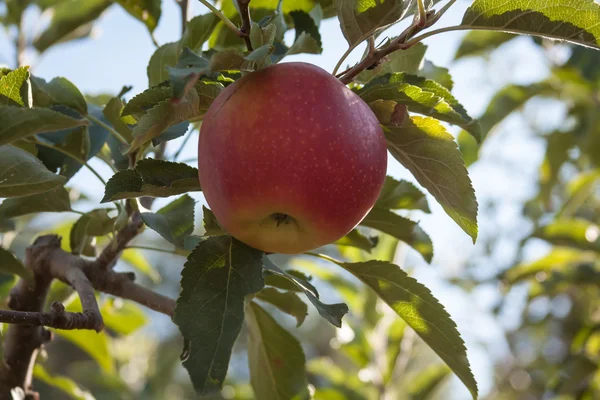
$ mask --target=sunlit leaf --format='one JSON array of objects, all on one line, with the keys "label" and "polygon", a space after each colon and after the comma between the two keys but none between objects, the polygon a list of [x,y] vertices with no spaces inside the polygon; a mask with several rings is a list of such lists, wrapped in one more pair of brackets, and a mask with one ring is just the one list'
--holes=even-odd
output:
[{"label": "sunlit leaf", "polygon": [[264,301],[273,305],[283,312],[287,313],[296,318],[298,328],[304,321],[307,314],[307,305],[300,299],[296,293],[292,292],[281,292],[274,288],[266,287],[256,294],[256,298],[260,300]]},{"label": "sunlit leaf", "polygon": [[339,246],[349,246],[353,247],[369,252],[376,246],[378,241],[377,237],[368,237],[364,235],[356,229],[354,229],[343,237],[334,243]]},{"label": "sunlit leaf", "polygon": [[157,283],[161,282],[161,277],[158,271],[154,268],[139,249],[133,248],[128,248],[123,251],[121,258],[122,261],[126,262],[138,271],[142,273],[150,278],[152,282]]},{"label": "sunlit leaf", "polygon": [[120,5],[130,14],[137,19],[144,23],[150,32],[153,32],[157,25],[161,14],[161,0],[117,0]]},{"label": "sunlit leaf", "polygon": [[555,247],[547,254],[541,258],[532,262],[518,264],[510,269],[503,273],[503,277],[511,284],[536,276],[536,274],[541,273],[545,276],[554,272],[563,272],[578,268],[579,265],[589,263],[593,264],[598,256],[592,252],[587,252],[565,247]]},{"label": "sunlit leaf", "polygon": [[72,380],[64,376],[50,375],[46,369],[39,363],[33,367],[33,377],[36,379],[41,381],[50,386],[57,388],[71,399],[78,400],[93,400],[94,398],[91,393],[83,390]]},{"label": "sunlit leaf", "polygon": [[436,388],[448,377],[452,370],[443,364],[435,365],[435,364],[428,367],[418,374],[417,376],[410,380],[407,390],[411,400],[428,400]]},{"label": "sunlit leaf", "polygon": [[111,299],[104,302],[100,309],[105,326],[109,329],[113,331],[124,335],[128,335],[138,330],[148,323],[148,318],[140,306],[133,302],[129,301]]},{"label": "sunlit leaf", "polygon": [[298,340],[285,330],[265,311],[252,301],[246,309],[246,323],[249,329],[248,346],[248,356],[251,382],[256,398],[279,400],[296,399],[300,400],[309,399],[308,384],[306,372],[304,351]]},{"label": "sunlit leaf", "polygon": [[23,96],[22,87],[26,83],[30,76],[28,65],[16,69],[1,77],[0,80],[0,105],[16,105],[25,106],[30,102],[24,101]]},{"label": "sunlit leaf", "polygon": [[[70,342],[88,354],[106,374],[113,375],[116,373],[115,361],[111,352],[110,339],[106,332],[102,331],[97,333],[93,330],[67,330],[51,329],[56,335]],[[67,310],[71,311],[68,307]]]},{"label": "sunlit leaf", "polygon": [[600,226],[583,219],[573,218],[575,219],[558,219],[536,229],[531,236],[545,240],[555,245],[562,246],[570,246],[584,250],[594,250],[600,253]]},{"label": "sunlit leaf", "polygon": [[246,295],[258,292],[264,286],[261,258],[263,253],[247,246],[229,236],[210,237],[200,243],[189,256],[182,273],[182,291],[178,300],[173,319],[180,329],[188,345],[188,352],[183,364],[189,373],[196,391],[202,395],[218,392],[222,387],[227,371],[233,346],[243,325],[245,300]]},{"label": "sunlit leaf", "polygon": [[416,186],[409,182],[404,180],[397,180],[390,176],[386,176],[385,182],[377,200],[375,207],[386,209],[403,209],[420,210],[427,213],[431,213],[424,193],[419,190]]}]

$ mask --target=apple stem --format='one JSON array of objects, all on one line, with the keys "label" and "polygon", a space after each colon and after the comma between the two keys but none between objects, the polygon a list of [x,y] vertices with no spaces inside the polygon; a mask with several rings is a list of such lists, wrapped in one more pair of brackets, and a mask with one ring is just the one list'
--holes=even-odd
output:
[{"label": "apple stem", "polygon": [[272,216],[275,220],[277,224],[277,228],[278,227],[283,223],[287,223],[288,222],[290,218],[287,214],[279,213],[274,213]]}]

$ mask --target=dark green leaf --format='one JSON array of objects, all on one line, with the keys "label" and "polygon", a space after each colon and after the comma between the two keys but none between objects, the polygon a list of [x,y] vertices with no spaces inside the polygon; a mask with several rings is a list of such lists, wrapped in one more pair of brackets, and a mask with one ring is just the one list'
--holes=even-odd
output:
[{"label": "dark green leaf", "polygon": [[117,172],[108,182],[105,189],[105,195],[101,202],[107,202],[122,199],[146,196],[157,197],[167,197],[192,191],[199,191],[200,189],[197,169],[186,164],[152,159],[139,160],[134,170],[129,169]]},{"label": "dark green leaf", "polygon": [[26,84],[30,76],[28,65],[16,69],[1,77],[0,80],[0,105],[16,105],[25,106],[31,102],[27,100],[24,101],[22,94],[22,88],[24,84]]},{"label": "dark green leaf", "polygon": [[150,88],[132,98],[124,107],[121,116],[138,115],[142,115],[144,114],[153,107],[167,99],[171,98],[172,92],[170,86],[157,86]]},{"label": "dark green leaf", "polygon": [[67,180],[62,176],[51,173],[43,164],[41,161],[28,152],[13,146],[7,145],[5,146],[0,146],[0,198],[6,198],[24,196],[42,193],[64,184]]},{"label": "dark green leaf", "polygon": [[196,16],[186,23],[186,28],[180,41],[180,48],[189,48],[193,51],[197,52],[201,50],[202,46],[209,38],[219,19],[212,13]]},{"label": "dark green leaf", "polygon": [[93,399],[92,394],[83,390],[72,380],[64,376],[50,375],[44,367],[39,364],[35,364],[33,371],[33,377],[36,379],[41,381],[50,386],[57,388],[71,399],[78,400],[88,400]]},{"label": "dark green leaf", "polygon": [[141,213],[142,219],[147,226],[160,234],[163,238],[179,247],[183,247],[185,237],[189,236],[193,231],[194,227],[194,211],[195,201],[190,196],[186,194],[170,203],[155,213]]},{"label": "dark green leaf", "polygon": [[579,71],[580,75],[589,81],[596,82],[600,80],[600,72],[597,67],[600,63],[600,54],[597,50],[578,46],[572,46],[572,52],[570,57],[564,66],[568,68],[573,68]]},{"label": "dark green leaf", "polygon": [[427,47],[421,43],[419,43],[407,49],[398,50],[390,54],[386,59],[386,60],[371,70],[364,70],[355,78],[356,82],[363,83],[367,83],[377,77],[389,74],[401,72],[409,74],[416,74],[423,62],[423,60]]},{"label": "dark green leaf", "polygon": [[48,82],[41,78],[31,77],[33,104],[37,107],[49,107],[57,105],[61,105],[69,107],[83,115],[88,114],[88,108],[86,100],[77,87],[67,79],[62,77],[57,77]]},{"label": "dark green leaf", "polygon": [[161,14],[161,0],[117,0],[120,5],[130,14],[137,19],[144,23],[150,32],[153,32],[157,25]]},{"label": "dark green leaf", "polygon": [[386,136],[390,153],[411,172],[418,182],[432,194],[452,219],[475,241],[477,237],[477,213],[478,207],[473,188],[462,158],[454,139],[439,122],[431,118],[414,117],[405,119],[402,126],[386,126]]},{"label": "dark green leaf", "polygon": [[247,246],[229,236],[210,237],[203,241],[193,250],[184,266],[181,283],[182,291],[177,303],[173,319],[180,329],[185,339],[189,344],[187,356],[183,364],[189,373],[196,391],[201,395],[216,393],[221,389],[226,375],[233,346],[243,325],[245,301],[247,295],[258,292],[264,286],[261,258],[263,253]]},{"label": "dark green leaf", "polygon": [[288,291],[289,292],[281,292],[274,288],[266,287],[256,294],[256,298],[269,303],[273,305],[283,312],[287,313],[296,318],[297,322],[297,327],[301,326],[304,321],[307,314],[307,305],[300,299],[296,293]]},{"label": "dark green leaf", "polygon": [[345,303],[328,304],[322,303],[311,290],[312,289],[303,284],[303,281],[300,280],[281,269],[268,259],[265,255],[263,258],[263,264],[268,271],[278,275],[292,280],[297,286],[301,288],[307,297],[315,307],[321,316],[338,328],[341,327],[343,317],[348,311],[348,307]]},{"label": "dark green leaf", "polygon": [[420,253],[429,264],[433,257],[433,246],[431,240],[427,234],[419,227],[417,223],[401,216],[389,210],[381,208],[374,207],[360,223],[361,225],[375,229],[393,236],[408,244]]},{"label": "dark green leaf", "polygon": [[438,365],[433,365],[429,366],[421,372],[414,378],[410,380],[407,390],[411,400],[428,400],[436,388],[448,377],[451,372],[450,368],[442,363]]},{"label": "dark green leaf", "polygon": [[464,36],[456,53],[454,58],[457,59],[468,56],[475,56],[495,49],[502,44],[517,37],[516,35],[498,31],[479,31],[475,30],[469,32]]},{"label": "dark green leaf", "polygon": [[353,229],[353,230],[343,237],[334,243],[339,246],[349,246],[357,248],[366,251],[370,253],[373,248],[377,245],[377,237],[368,237],[359,232],[357,229]]},{"label": "dark green leaf", "polygon": [[168,128],[160,135],[157,137],[152,139],[152,145],[155,146],[159,145],[161,143],[176,139],[185,135],[187,132],[190,124],[189,121],[183,121]]},{"label": "dark green leaf", "polygon": [[302,347],[296,338],[284,329],[265,311],[252,301],[247,308],[246,321],[249,330],[248,345],[248,355],[250,374],[250,379],[255,396],[260,399],[286,400],[290,399],[305,400],[310,398],[305,364],[306,360]]},{"label": "dark green leaf", "polygon": [[212,70],[210,60],[196,54],[186,47],[181,53],[175,66],[166,66],[174,99],[181,99],[185,97],[188,92],[201,76],[208,74]]},{"label": "dark green leaf", "polygon": [[71,228],[70,235],[70,245],[72,253],[77,255],[83,253],[85,254],[84,250],[91,245],[93,238],[96,237],[104,236],[113,231],[114,223],[115,218],[109,217],[107,209],[97,209],[89,212],[80,217]]},{"label": "dark green leaf", "polygon": [[215,215],[211,210],[204,206],[203,207],[203,226],[205,230],[205,236],[216,236],[227,235],[227,233],[221,226],[217,220]]},{"label": "dark green leaf", "polygon": [[0,248],[0,273],[5,273],[18,275],[20,277],[33,283],[33,272],[25,267],[10,251]]},{"label": "dark green leaf", "polygon": [[471,29],[481,29],[492,28],[509,32],[536,35],[553,39],[569,41],[578,44],[600,48],[600,5],[591,0],[554,0],[551,4],[546,0],[519,0],[508,2],[504,2],[497,0],[475,0],[467,10],[463,18],[462,25]]},{"label": "dark green leaf", "polygon": [[390,176],[386,176],[385,182],[375,205],[375,207],[386,209],[405,209],[420,210],[427,213],[431,213],[425,195],[416,186],[409,182],[404,180],[399,181]]},{"label": "dark green leaf", "polygon": [[411,111],[435,118],[461,127],[473,135],[479,142],[482,138],[481,127],[478,122],[474,120],[469,116],[464,108],[445,87],[431,80],[416,76],[403,73],[395,73],[376,78],[356,92],[366,103],[373,103],[377,101],[392,101],[404,105]]},{"label": "dark green leaf", "polygon": [[95,20],[112,4],[112,0],[67,0],[56,3],[51,9],[52,19],[48,28],[35,38],[33,44],[39,52],[43,52],[79,28]]},{"label": "dark green leaf", "polygon": [[71,211],[70,201],[68,192],[64,187],[60,186],[52,190],[37,194],[14,198],[10,198],[3,201],[0,205],[0,218],[12,218],[33,213],[46,212],[56,212]]},{"label": "dark green leaf", "polygon": [[361,280],[378,294],[382,300],[388,304],[444,361],[468,388],[475,400],[477,397],[477,384],[472,374],[466,354],[466,349],[454,322],[444,308],[427,288],[408,275],[396,265],[381,261],[367,261],[369,262],[351,263],[335,262]]},{"label": "dark green leaf", "polygon": [[149,87],[152,88],[160,83],[169,79],[169,75],[166,66],[176,66],[180,50],[179,42],[170,42],[161,46],[154,52],[149,61],[147,69],[147,73],[149,81]]},{"label": "dark green leaf", "polygon": [[0,107],[0,146],[10,143],[16,140],[31,136],[39,133],[56,131],[81,126],[88,125],[88,121],[84,119],[76,119],[50,109],[44,108],[25,108],[14,106]]},{"label": "dark green leaf", "polygon": [[295,29],[295,39],[287,54],[297,54],[301,53],[322,54],[322,45],[321,36],[319,32],[319,24],[322,17],[322,9],[318,4],[310,14],[303,11],[293,11],[289,14],[293,21]]}]

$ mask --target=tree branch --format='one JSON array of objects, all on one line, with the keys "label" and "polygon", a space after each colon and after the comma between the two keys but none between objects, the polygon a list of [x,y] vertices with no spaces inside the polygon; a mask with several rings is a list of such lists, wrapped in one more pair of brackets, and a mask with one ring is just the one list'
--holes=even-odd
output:
[{"label": "tree branch", "polygon": [[131,215],[131,219],[128,225],[120,231],[118,233],[114,240],[104,249],[93,264],[96,269],[112,269],[120,255],[127,245],[140,231],[143,225],[140,212],[135,210]]},{"label": "tree branch", "polygon": [[249,6],[250,0],[237,0],[240,16],[242,21],[242,25],[240,31],[245,42],[247,47],[248,51],[252,51],[253,49],[249,35],[251,30],[251,22],[250,11]]},{"label": "tree branch", "polygon": [[186,28],[186,24],[188,20],[189,4],[188,0],[176,0],[176,1],[180,8],[181,20],[182,25],[181,28],[181,33],[183,36],[183,32],[184,34]]}]

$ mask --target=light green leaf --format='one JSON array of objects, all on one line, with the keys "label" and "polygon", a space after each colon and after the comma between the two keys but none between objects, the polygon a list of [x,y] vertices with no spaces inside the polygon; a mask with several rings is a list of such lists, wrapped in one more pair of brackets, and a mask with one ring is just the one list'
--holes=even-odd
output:
[{"label": "light green leaf", "polygon": [[98,332],[91,330],[67,330],[51,329],[55,334],[70,342],[88,354],[106,374],[112,375],[116,375],[115,361],[111,353],[110,338],[104,331]]},{"label": "light green leaf", "polygon": [[380,298],[390,306],[442,359],[462,381],[472,394],[473,398],[477,399],[477,384],[470,369],[465,346],[456,327],[449,314],[427,288],[408,275],[396,265],[386,262],[373,260],[359,263],[346,263],[334,261],[339,265],[357,277],[378,294]]},{"label": "light green leaf", "polygon": [[1,77],[0,80],[0,105],[15,105],[26,106],[26,104],[23,100],[22,93],[22,86],[27,83],[27,81],[30,77],[29,68],[27,65],[16,69]]},{"label": "light green leaf", "polygon": [[364,235],[356,229],[354,229],[343,237],[335,242],[333,243],[338,246],[348,246],[360,249],[366,251],[370,253],[373,248],[377,245],[378,239],[377,237],[368,237]]},{"label": "light green leaf", "polygon": [[205,230],[205,236],[216,236],[227,235],[227,232],[222,228],[213,212],[209,209],[203,205],[203,226]]},{"label": "light green leaf", "polygon": [[449,90],[452,90],[454,83],[448,69],[443,67],[436,66],[432,62],[425,59],[421,67],[417,72],[416,75],[435,81]]},{"label": "light green leaf", "polygon": [[389,210],[381,208],[374,207],[360,223],[360,225],[375,229],[393,236],[408,244],[421,254],[429,264],[433,257],[433,246],[431,240],[427,234],[419,227],[417,223],[401,216]]},{"label": "light green leaf", "polygon": [[133,125],[137,123],[137,120],[131,116],[122,116],[124,105],[121,99],[113,96],[105,106],[102,112],[104,116],[118,133],[129,143],[131,143],[133,139],[132,131],[129,125]]},{"label": "light green leaf", "polygon": [[495,49],[504,43],[519,36],[500,31],[480,31],[474,30],[469,32],[464,36],[454,57],[455,60],[461,58],[471,56],[475,56]]},{"label": "light green leaf", "polygon": [[595,169],[582,172],[568,182],[567,187],[567,193],[568,197],[556,216],[556,218],[569,218],[594,194],[596,189],[600,186],[600,169]]},{"label": "light green leaf", "polygon": [[133,170],[129,169],[118,172],[110,178],[106,185],[104,197],[101,202],[103,203],[122,199],[146,196],[157,197],[167,197],[192,191],[200,191],[200,188],[197,169],[186,164],[152,159],[144,159],[139,161]]},{"label": "light green leaf", "polygon": [[246,309],[246,322],[249,331],[248,344],[248,358],[250,373],[250,379],[255,396],[260,399],[285,400],[291,399],[306,400],[310,398],[305,364],[306,360],[302,347],[297,339],[279,325],[272,316],[252,301]]},{"label": "light green leaf", "polygon": [[212,12],[207,14],[196,16],[186,23],[186,28],[180,41],[180,48],[188,47],[193,51],[197,52],[201,50],[202,46],[209,38],[219,20]]},{"label": "light green leaf", "polygon": [[482,137],[481,128],[478,122],[470,117],[464,108],[453,96],[447,88],[431,80],[416,76],[403,73],[395,73],[376,78],[356,92],[363,100],[369,104],[379,101],[392,101],[404,105],[411,111],[435,118],[461,127],[469,132],[479,141]]},{"label": "light green leaf", "polygon": [[80,126],[84,126],[89,124],[86,119],[76,119],[50,109],[44,108],[25,108],[14,106],[0,107],[0,146],[10,143],[14,141],[40,133],[47,132],[51,132]]},{"label": "light green leaf", "polygon": [[385,58],[386,60],[371,70],[365,70],[358,74],[354,81],[361,83],[367,83],[377,77],[389,74],[401,72],[408,74],[416,74],[422,65],[427,46],[421,43],[417,43],[417,44],[406,49],[395,51]]},{"label": "light green leaf", "polygon": [[410,380],[407,390],[411,400],[428,400],[436,388],[448,377],[452,370],[443,364],[435,364],[427,367],[415,377]]},{"label": "light green leaf", "polygon": [[53,78],[50,82],[46,82],[43,78],[31,77],[33,104],[37,107],[50,107],[56,105],[63,105],[71,108],[83,115],[88,113],[87,103],[84,97],[76,86],[66,78],[60,77]]},{"label": "light green leaf", "polygon": [[477,215],[478,207],[473,188],[462,158],[454,139],[439,122],[431,118],[413,117],[406,118],[402,126],[387,126],[385,130],[389,151],[396,159],[410,171],[420,184],[432,194],[452,219],[475,241],[477,237]]},{"label": "light green leaf", "polygon": [[403,319],[395,319],[390,325],[387,331],[386,361],[383,376],[383,380],[385,383],[390,382],[393,376],[395,368],[398,362],[398,358],[402,349],[402,342],[405,336],[407,324]]},{"label": "light green leaf", "polygon": [[424,193],[419,190],[416,186],[409,182],[404,180],[399,181],[390,176],[386,176],[385,182],[383,187],[376,202],[375,207],[386,209],[403,209],[420,210],[426,213],[431,213]]},{"label": "light green leaf", "polygon": [[507,2],[496,0],[475,0],[465,13],[461,25],[473,29],[494,29],[508,32],[537,35],[552,39],[563,40],[582,45],[600,48],[600,5],[591,0],[554,0],[550,3],[546,0],[519,0]]},{"label": "light green leaf", "polygon": [[43,52],[53,45],[61,41],[71,34],[79,28],[95,20],[112,4],[112,0],[65,0],[57,3],[46,10],[53,16],[49,26],[39,35],[34,40],[33,45],[39,52]]},{"label": "light green leaf", "polygon": [[152,266],[143,254],[139,249],[132,248],[128,248],[123,251],[121,258],[122,261],[126,262],[138,271],[142,273],[150,278],[152,282],[156,283],[160,283],[161,277],[157,270]]},{"label": "light green leaf", "polygon": [[149,31],[153,32],[157,25],[161,15],[161,0],[117,0],[118,3],[131,15],[145,24]]},{"label": "light green leaf", "polygon": [[72,380],[64,376],[50,375],[42,365],[38,363],[33,367],[33,376],[34,378],[43,382],[48,385],[56,388],[60,390],[70,398],[76,400],[93,400],[94,398],[91,393],[83,390]]},{"label": "light green leaf", "polygon": [[541,258],[532,262],[519,264],[513,267],[504,273],[504,278],[511,284],[533,277],[538,273],[568,272],[577,269],[578,265],[589,263],[593,264],[596,260],[597,254],[593,252],[587,252],[565,247],[555,247],[547,254]]},{"label": "light green leaf", "polygon": [[180,50],[179,42],[170,42],[161,46],[154,52],[149,61],[147,69],[147,73],[149,81],[149,87],[152,88],[160,83],[168,80],[169,78],[168,72],[166,66],[176,66]]},{"label": "light green leaf", "polygon": [[13,146],[8,145],[4,146],[0,146],[0,198],[4,198],[17,197],[42,193],[63,185],[66,181],[65,177],[54,174],[47,169],[40,160],[28,152]]},{"label": "light green leaf", "polygon": [[304,284],[304,281],[299,279],[288,272],[282,270],[265,256],[263,258],[263,266],[269,271],[282,277],[289,279],[300,288],[301,288],[309,300],[315,307],[321,316],[336,327],[340,328],[342,324],[342,318],[349,311],[347,305],[343,303],[330,304],[326,304],[320,301],[317,294],[312,291],[311,288]]},{"label": "light green leaf", "polygon": [[558,219],[538,228],[532,233],[532,237],[543,239],[554,245],[575,247],[584,250],[593,250],[600,253],[600,227],[590,221],[579,218],[567,218],[563,219]]},{"label": "light green leaf", "polygon": [[193,231],[194,227],[194,212],[195,200],[186,194],[170,203],[155,213],[141,213],[142,219],[146,225],[161,235],[166,240],[174,244],[179,247],[183,247],[185,237],[189,236]]},{"label": "light green leaf", "polygon": [[233,346],[241,330],[244,320],[245,299],[247,295],[258,292],[264,286],[261,258],[263,253],[247,246],[229,236],[210,237],[199,243],[189,256],[183,268],[181,284],[182,290],[178,300],[173,319],[180,329],[188,345],[188,352],[183,364],[189,373],[196,392],[201,395],[216,393],[221,389],[226,376]]},{"label": "light green leaf", "polygon": [[138,330],[148,323],[148,318],[142,309],[135,303],[130,301],[119,299],[109,299],[101,306],[100,310],[105,326],[109,329],[123,335],[128,335]]},{"label": "light green leaf", "polygon": [[0,248],[0,273],[5,273],[17,275],[22,278],[31,282],[33,282],[33,272],[25,267],[14,255],[14,254],[7,250]]},{"label": "light green leaf", "polygon": [[462,130],[458,135],[457,140],[458,147],[461,154],[465,163],[465,166],[468,167],[478,160],[479,154],[479,145],[476,139],[466,131]]},{"label": "light green leaf", "polygon": [[113,232],[114,222],[115,218],[109,216],[108,213],[109,209],[96,209],[89,212],[80,217],[73,226],[70,232],[70,244],[72,253],[77,255],[83,253],[85,248],[91,245],[93,238],[107,235],[109,233]]},{"label": "light green leaf", "polygon": [[300,299],[296,293],[288,291],[289,292],[281,292],[274,288],[270,287],[266,287],[256,294],[256,298],[265,302],[272,304],[280,310],[296,318],[297,322],[297,327],[301,326],[305,319],[307,314],[307,305]]},{"label": "light green leaf", "polygon": [[43,193],[7,199],[0,204],[0,218],[11,218],[25,215],[33,213],[46,212],[56,212],[71,211],[70,201],[68,192],[64,187],[60,186],[52,190]]}]

